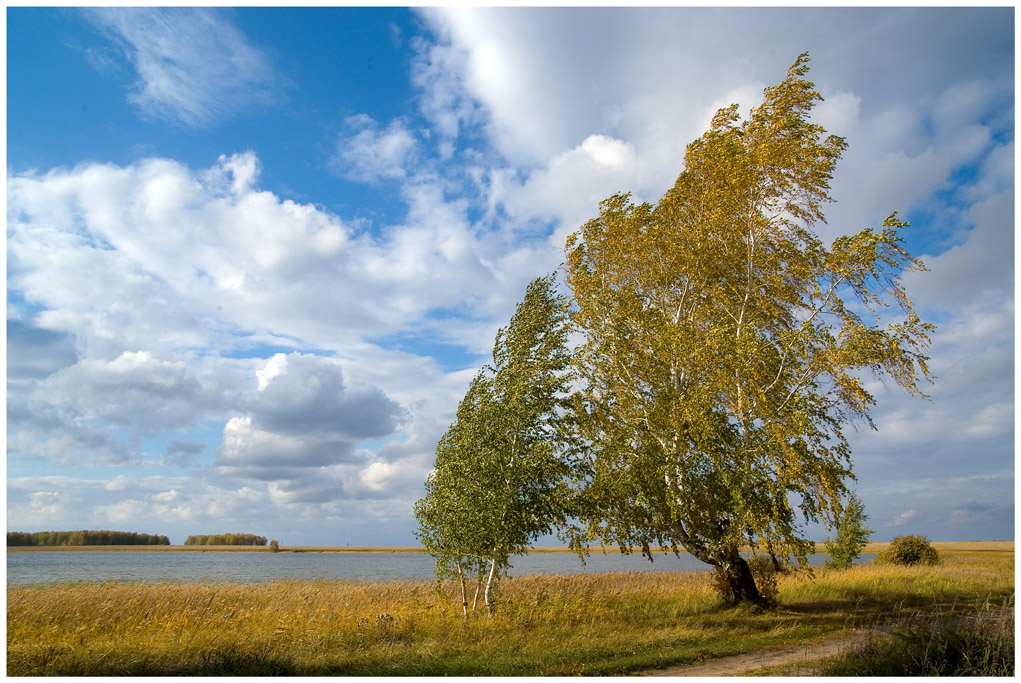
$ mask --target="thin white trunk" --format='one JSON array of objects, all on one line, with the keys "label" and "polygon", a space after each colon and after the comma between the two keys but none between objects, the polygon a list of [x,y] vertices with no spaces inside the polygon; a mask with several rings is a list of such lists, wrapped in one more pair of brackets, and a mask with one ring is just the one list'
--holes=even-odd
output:
[{"label": "thin white trunk", "polygon": [[483,580],[483,572],[480,566],[476,574],[476,578],[474,596],[472,602],[472,606],[471,611],[474,613],[476,609],[479,595],[480,593]]},{"label": "thin white trunk", "polygon": [[463,613],[466,618],[468,614],[466,588],[465,579],[462,566],[460,562],[456,563],[459,579],[462,601]]},{"label": "thin white trunk", "polygon": [[495,611],[495,604],[492,595],[492,587],[496,572],[498,555],[494,553],[491,563],[490,571],[485,585],[484,598],[488,611],[489,616],[492,617]]}]

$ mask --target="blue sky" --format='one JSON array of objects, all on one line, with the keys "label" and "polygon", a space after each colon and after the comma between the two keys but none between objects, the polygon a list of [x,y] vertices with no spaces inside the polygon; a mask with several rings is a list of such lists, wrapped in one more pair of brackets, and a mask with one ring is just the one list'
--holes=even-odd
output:
[{"label": "blue sky", "polygon": [[599,200],[621,190],[655,202],[681,171],[684,147],[705,130],[715,109],[737,101],[746,112],[804,50],[812,55],[812,77],[824,98],[815,119],[850,143],[834,179],[825,239],[878,224],[894,210],[911,221],[908,248],[930,267],[906,279],[909,295],[939,328],[933,337],[931,402],[874,383],[876,430],[851,431],[858,490],[879,540],[916,532],[940,541],[1014,538],[1014,8],[453,8],[175,9],[7,8],[7,529],[106,528],[165,534],[176,544],[192,533],[252,532],[292,544],[413,545],[412,508],[461,395],[530,281],[562,263],[564,238],[596,213]]}]

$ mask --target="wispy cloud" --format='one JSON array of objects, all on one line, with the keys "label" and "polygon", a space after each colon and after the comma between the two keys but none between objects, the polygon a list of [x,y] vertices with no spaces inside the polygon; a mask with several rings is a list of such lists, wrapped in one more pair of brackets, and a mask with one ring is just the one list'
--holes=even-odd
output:
[{"label": "wispy cloud", "polygon": [[193,127],[204,127],[229,117],[253,105],[267,105],[275,100],[275,76],[265,53],[249,43],[245,35],[222,14],[210,9],[174,8],[97,8],[84,10],[91,21],[110,34],[137,73],[138,79],[128,97],[140,110],[144,116]]},{"label": "wispy cloud", "polygon": [[344,124],[345,128],[337,143],[337,155],[333,161],[334,168],[344,176],[356,181],[371,182],[381,179],[401,179],[407,175],[407,166],[415,160],[418,144],[414,136],[403,123],[397,120],[392,121],[387,128],[381,129],[378,123],[366,114],[346,118]]},{"label": "wispy cloud", "polygon": [[911,519],[918,515],[918,510],[910,509],[903,512],[888,522],[885,526],[890,527],[896,527],[901,526]]}]

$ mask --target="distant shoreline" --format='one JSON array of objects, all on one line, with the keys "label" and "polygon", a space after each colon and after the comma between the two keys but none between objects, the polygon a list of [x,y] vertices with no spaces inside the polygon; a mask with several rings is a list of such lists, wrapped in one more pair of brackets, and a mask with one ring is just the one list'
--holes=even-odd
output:
[{"label": "distant shoreline", "polygon": [[[7,553],[42,552],[244,552],[267,553],[274,552],[267,546],[240,546],[126,545],[113,546],[92,545],[88,546],[8,546]],[[356,553],[363,554],[426,553],[425,548],[410,546],[380,547],[354,546],[280,546],[280,553]],[[987,551],[1014,552],[1014,541],[971,541],[967,542],[933,542],[933,546],[940,552],[964,552]],[[529,553],[574,553],[568,547],[535,547],[529,549]],[[875,553],[888,547],[889,542],[873,542],[864,547],[863,553]],[[825,552],[825,545],[817,542],[816,553]],[[590,548],[590,553],[601,553],[602,549],[597,546]],[[618,553],[618,547],[606,547],[606,552]],[[663,549],[653,549],[657,553],[670,551]],[[639,553],[641,549],[635,548],[633,553]]]}]

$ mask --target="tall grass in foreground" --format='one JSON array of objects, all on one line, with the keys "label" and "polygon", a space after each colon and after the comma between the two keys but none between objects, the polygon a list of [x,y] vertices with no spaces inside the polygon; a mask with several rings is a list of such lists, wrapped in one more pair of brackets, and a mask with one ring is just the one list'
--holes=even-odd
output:
[{"label": "tall grass in foreground", "polygon": [[780,578],[779,608],[769,611],[724,608],[712,594],[710,574],[665,572],[519,577],[502,582],[496,617],[462,618],[454,584],[444,584],[439,594],[433,582],[355,583],[351,582],[282,580],[261,584],[223,583],[70,583],[8,588],[8,675],[178,675],[211,674],[254,675],[538,675],[617,674],[671,664],[690,663],[767,646],[793,646],[818,637],[939,605],[953,615],[967,614],[987,603],[1013,607],[1013,553],[950,555],[941,567],[857,567],[843,572],[818,570],[815,579],[797,575]]},{"label": "tall grass in foreground", "polygon": [[824,675],[846,676],[1013,676],[1015,671],[1015,629],[1014,606],[1012,600],[1009,604],[989,608],[967,617],[940,614],[927,618],[902,617],[889,633],[878,632],[871,635],[865,645],[826,664],[819,672]]}]

